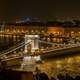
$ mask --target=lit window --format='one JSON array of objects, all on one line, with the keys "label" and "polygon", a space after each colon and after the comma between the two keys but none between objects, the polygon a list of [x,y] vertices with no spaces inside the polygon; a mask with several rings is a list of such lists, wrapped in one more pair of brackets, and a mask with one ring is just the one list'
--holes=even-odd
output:
[{"label": "lit window", "polygon": [[71,31],[71,34],[75,33],[73,32],[75,31]]}]

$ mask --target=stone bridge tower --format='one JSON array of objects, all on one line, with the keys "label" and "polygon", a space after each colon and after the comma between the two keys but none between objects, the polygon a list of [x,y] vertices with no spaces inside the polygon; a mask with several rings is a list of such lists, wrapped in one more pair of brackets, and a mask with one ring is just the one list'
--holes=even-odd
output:
[{"label": "stone bridge tower", "polygon": [[25,51],[26,52],[30,51],[33,52],[38,49],[39,49],[39,45],[38,41],[39,39],[39,35],[25,35],[25,44],[28,42],[30,42],[30,44],[29,45],[25,45]]}]

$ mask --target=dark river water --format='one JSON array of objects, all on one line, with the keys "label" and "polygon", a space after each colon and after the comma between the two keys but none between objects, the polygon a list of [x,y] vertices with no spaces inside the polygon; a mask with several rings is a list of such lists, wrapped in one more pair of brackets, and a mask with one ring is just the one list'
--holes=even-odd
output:
[{"label": "dark river water", "polygon": [[0,52],[1,52],[8,49],[13,46],[22,42],[24,39],[22,36],[17,36],[5,35],[0,35]]}]

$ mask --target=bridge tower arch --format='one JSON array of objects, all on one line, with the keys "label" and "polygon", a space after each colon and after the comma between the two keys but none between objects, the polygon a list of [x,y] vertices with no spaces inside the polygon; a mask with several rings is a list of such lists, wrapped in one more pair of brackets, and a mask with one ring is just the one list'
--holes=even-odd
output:
[{"label": "bridge tower arch", "polygon": [[38,41],[39,39],[39,35],[25,35],[25,44],[28,42],[30,42],[30,45],[25,45],[25,50],[23,51],[28,52],[28,50],[32,50],[30,51],[33,52],[38,49],[39,49],[39,45]]}]

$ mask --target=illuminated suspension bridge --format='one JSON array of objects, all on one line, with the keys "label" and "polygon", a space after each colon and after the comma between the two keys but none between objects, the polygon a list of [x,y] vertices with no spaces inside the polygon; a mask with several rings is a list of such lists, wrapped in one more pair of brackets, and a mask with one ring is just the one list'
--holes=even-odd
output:
[{"label": "illuminated suspension bridge", "polygon": [[[64,45],[64,44],[61,43],[52,43],[52,42],[47,42],[47,41],[37,40],[38,41],[38,46],[39,44],[44,44],[44,43],[47,44],[46,48],[41,49],[42,50],[42,53],[41,52],[38,54],[37,55],[43,55],[47,53],[49,53],[54,51],[58,51],[58,50],[64,50],[64,49],[74,48],[74,47],[80,47],[80,44],[71,44],[69,45],[69,44]],[[25,52],[25,46],[28,46],[30,43],[31,45],[34,44],[33,41],[30,40],[30,41],[28,41],[25,43],[24,41],[19,44],[15,46],[14,46],[7,50],[6,50],[4,52],[0,53],[0,55],[4,59],[5,56],[8,57],[9,55],[14,55],[15,53],[14,53],[16,50],[18,50],[18,49],[24,49],[24,50],[21,52],[21,55],[16,58],[23,57],[24,56],[24,53],[27,55],[27,53]],[[52,47],[48,48],[49,46],[48,45],[51,45]],[[36,54],[30,54],[30,55],[36,55]],[[35,53],[36,50],[36,48],[34,52]],[[18,53],[15,54],[18,55]],[[10,60],[9,58],[6,58]],[[15,58],[14,56],[13,58]],[[42,53],[44,53],[42,54]],[[35,39],[34,39],[35,40]],[[40,49],[39,49],[40,50]],[[20,52],[20,51],[19,51]],[[32,52],[33,53],[33,52]]]}]

